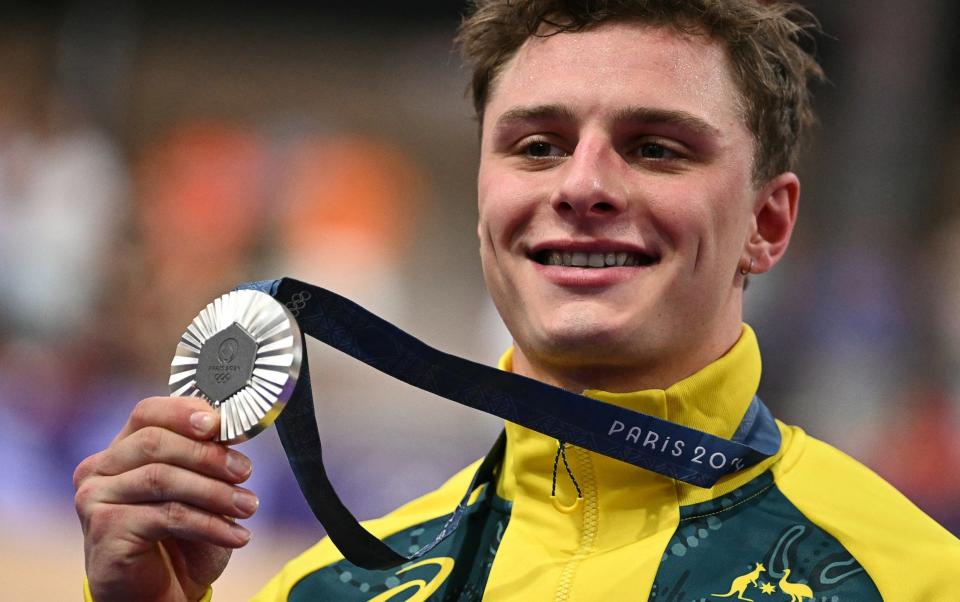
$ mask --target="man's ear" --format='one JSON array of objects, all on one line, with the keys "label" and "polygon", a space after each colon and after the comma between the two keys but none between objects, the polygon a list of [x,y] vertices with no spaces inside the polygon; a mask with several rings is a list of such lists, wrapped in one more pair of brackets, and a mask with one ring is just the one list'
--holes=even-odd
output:
[{"label": "man's ear", "polygon": [[784,172],[768,181],[759,191],[754,206],[755,226],[746,244],[744,251],[747,259],[752,261],[752,273],[764,273],[776,265],[785,253],[790,241],[796,220],[800,191],[799,178],[793,172]]}]

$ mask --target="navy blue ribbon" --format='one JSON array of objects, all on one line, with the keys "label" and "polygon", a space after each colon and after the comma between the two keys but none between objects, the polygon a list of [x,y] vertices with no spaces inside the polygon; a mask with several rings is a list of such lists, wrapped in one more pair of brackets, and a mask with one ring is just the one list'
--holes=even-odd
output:
[{"label": "navy blue ribbon", "polygon": [[[301,331],[389,375],[421,389],[535,430],[545,435],[700,487],[711,487],[723,476],[751,466],[778,452],[781,436],[771,413],[755,396],[734,436],[729,440],[651,416],[583,396],[525,377],[486,366],[436,350],[347,299],[319,287],[288,278],[245,284],[238,287],[266,292],[285,305],[297,319]],[[325,473],[315,415],[305,350],[299,381],[286,408],[277,421],[281,440],[296,478],[310,506],[346,559],[363,568],[382,569],[396,566],[425,554],[455,529],[473,491],[481,485],[490,483],[503,455],[503,434],[478,470],[466,494],[436,539],[410,556],[400,555],[364,529],[341,503]]]}]

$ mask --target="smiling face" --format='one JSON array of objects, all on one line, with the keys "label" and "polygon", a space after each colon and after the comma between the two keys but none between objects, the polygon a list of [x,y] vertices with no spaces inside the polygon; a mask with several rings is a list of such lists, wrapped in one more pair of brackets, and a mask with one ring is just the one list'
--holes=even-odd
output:
[{"label": "smiling face", "polygon": [[[752,182],[753,138],[747,127],[724,50],[706,38],[633,23],[608,23],[583,32],[528,39],[498,76],[485,110],[478,184],[480,249],[486,284],[515,342],[514,370],[564,387],[618,390],[669,386],[721,356],[736,340],[741,329],[742,284],[737,265],[749,260],[758,229],[757,212],[770,190]],[[759,272],[773,265],[760,259]]]}]

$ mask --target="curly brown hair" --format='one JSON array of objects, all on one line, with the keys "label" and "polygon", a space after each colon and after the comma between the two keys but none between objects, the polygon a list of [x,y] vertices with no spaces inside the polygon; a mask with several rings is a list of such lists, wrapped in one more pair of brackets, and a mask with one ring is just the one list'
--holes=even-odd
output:
[{"label": "curly brown hair", "polygon": [[819,32],[818,21],[809,11],[795,3],[765,0],[473,0],[473,12],[462,21],[456,40],[465,61],[473,71],[470,87],[476,112],[481,124],[488,98],[503,67],[529,37],[580,31],[610,21],[635,21],[652,26],[667,27],[688,35],[703,35],[722,44],[728,53],[735,81],[741,91],[746,112],[746,122],[755,139],[754,178],[758,182],[796,168],[803,134],[814,121],[808,82],[823,79],[823,71],[805,46],[811,46],[812,34]]}]

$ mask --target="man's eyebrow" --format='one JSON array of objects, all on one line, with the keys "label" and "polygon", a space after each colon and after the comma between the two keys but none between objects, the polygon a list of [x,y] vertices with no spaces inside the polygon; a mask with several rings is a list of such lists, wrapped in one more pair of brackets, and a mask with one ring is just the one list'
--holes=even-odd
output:
[{"label": "man's eyebrow", "polygon": [[[614,121],[618,123],[659,124],[671,125],[688,130],[699,136],[716,136],[721,132],[717,127],[697,116],[685,111],[644,107],[628,107],[617,111],[614,115]],[[577,121],[574,111],[564,106],[551,104],[516,107],[506,111],[497,119],[495,127],[498,131],[517,123],[528,121]]]},{"label": "man's eyebrow", "polygon": [[534,106],[526,106],[516,107],[506,111],[496,119],[495,128],[499,130],[519,122],[530,121],[561,120],[568,121],[572,121],[576,120],[574,113],[569,109],[560,105],[538,105]]},{"label": "man's eyebrow", "polygon": [[632,107],[617,111],[614,118],[616,122],[622,122],[648,124],[663,124],[676,126],[691,131],[696,135],[703,136],[716,136],[721,132],[718,128],[699,117],[684,111],[643,107]]}]

